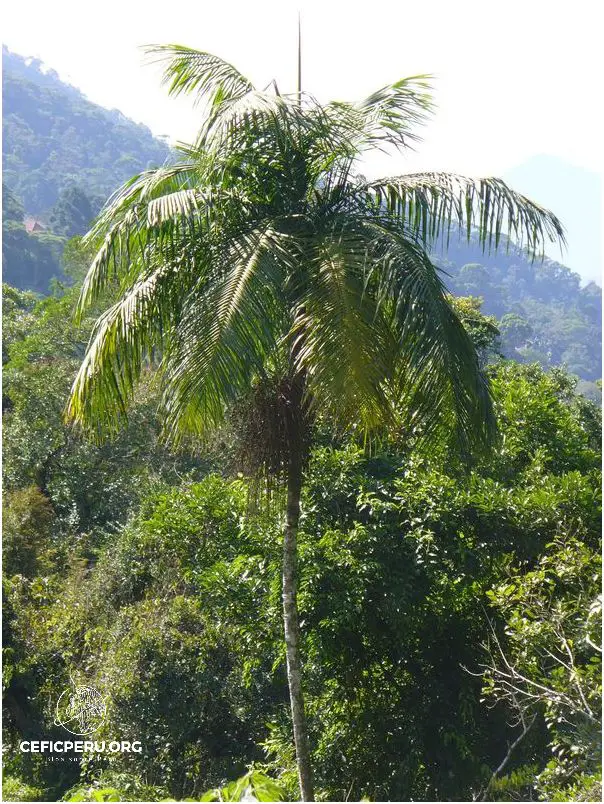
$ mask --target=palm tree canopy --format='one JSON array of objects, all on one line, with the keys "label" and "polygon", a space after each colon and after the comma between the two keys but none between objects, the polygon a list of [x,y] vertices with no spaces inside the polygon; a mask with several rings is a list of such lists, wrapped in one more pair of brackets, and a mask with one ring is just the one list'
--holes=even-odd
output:
[{"label": "palm tree canopy", "polygon": [[535,252],[548,240],[564,239],[561,225],[554,216],[495,179],[476,180],[440,173],[415,174],[368,182],[355,172],[359,156],[372,148],[408,148],[431,107],[426,77],[412,77],[383,88],[359,103],[320,104],[309,94],[282,95],[275,83],[260,91],[231,65],[212,54],[172,45],[150,48],[151,54],[166,61],[165,80],[171,94],[192,93],[203,105],[202,124],[195,144],[179,146],[181,160],[136,176],[110,198],[86,239],[99,246],[81,291],[79,314],[109,291],[118,299],[99,317],[71,394],[68,413],[73,420],[102,429],[115,425],[125,414],[142,368],[152,360],[162,382],[166,427],[170,437],[220,424],[227,410],[267,368],[285,360],[286,370],[304,377],[308,402],[341,418],[359,420],[368,428],[387,422],[393,409],[405,410],[415,431],[428,433],[446,411],[464,448],[489,440],[494,424],[488,387],[467,334],[448,302],[442,281],[426,253],[432,242],[455,224],[469,233],[476,226],[485,247],[506,234]]}]

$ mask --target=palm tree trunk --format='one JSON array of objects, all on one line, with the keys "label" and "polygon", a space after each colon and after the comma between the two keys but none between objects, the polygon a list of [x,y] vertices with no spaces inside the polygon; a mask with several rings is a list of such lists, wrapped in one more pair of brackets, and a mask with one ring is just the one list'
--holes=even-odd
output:
[{"label": "palm tree trunk", "polygon": [[300,512],[300,501],[302,481],[303,460],[301,446],[301,388],[294,387],[290,404],[289,427],[289,457],[287,483],[287,506],[283,545],[282,586],[285,640],[286,644],[287,672],[299,781],[302,801],[314,801],[313,785],[309,743],[302,688],[299,620],[297,604],[297,536]]}]

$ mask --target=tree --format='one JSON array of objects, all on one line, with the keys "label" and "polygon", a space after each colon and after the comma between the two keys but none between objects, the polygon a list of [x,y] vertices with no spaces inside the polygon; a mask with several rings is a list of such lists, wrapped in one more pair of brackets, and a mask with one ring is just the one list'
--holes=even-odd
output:
[{"label": "tree", "polygon": [[28,288],[38,291],[43,291],[47,289],[49,279],[54,275],[60,274],[60,255],[62,244],[62,239],[46,233],[27,233],[23,220],[23,206],[7,186],[3,184],[2,247],[2,263],[4,280],[20,288]]},{"label": "tree", "polygon": [[[547,546],[536,567],[527,573],[515,572],[487,593],[493,606],[505,615],[507,650],[493,628],[488,647],[489,657],[484,667],[485,694],[494,701],[504,703],[523,727],[523,737],[539,712],[544,711],[553,756],[537,779],[537,788],[549,801],[563,788],[578,782],[583,788],[598,787],[601,758],[601,629],[601,564],[599,552],[569,533],[563,533]],[[573,789],[567,800],[575,799]]]},{"label": "tree", "polygon": [[283,546],[283,612],[291,709],[302,800],[314,800],[310,755],[302,692],[300,638],[297,605],[297,533],[310,427],[317,414],[361,427],[369,436],[398,419],[416,439],[426,438],[444,421],[456,434],[460,447],[467,452],[490,441],[495,430],[490,394],[471,341],[448,301],[439,276],[427,255],[428,246],[455,221],[469,233],[476,223],[482,244],[498,244],[503,229],[532,249],[563,235],[558,219],[494,179],[473,180],[453,175],[426,173],[368,182],[354,172],[360,155],[375,147],[407,147],[418,138],[414,129],[432,108],[424,77],[400,80],[358,103],[335,102],[322,106],[306,93],[282,95],[275,83],[260,92],[236,69],[216,56],[177,45],[153,47],[150,52],[167,61],[165,76],[171,94],[196,93],[206,106],[196,143],[181,149],[182,161],[135,177],[111,198],[87,238],[98,239],[98,251],[84,282],[78,309],[80,314],[117,282],[122,296],[100,316],[70,396],[69,417],[100,432],[113,429],[125,415],[142,370],[155,367],[162,385],[166,435],[177,443],[185,433],[204,433],[221,423],[234,404],[253,391],[248,424],[248,464],[283,479],[287,493]]},{"label": "tree", "polygon": [[2,196],[3,200],[2,209],[2,217],[3,223],[12,222],[22,225],[24,218],[24,209],[22,204],[6,184],[2,183]]},{"label": "tree", "polygon": [[58,200],[51,209],[49,221],[52,231],[56,234],[70,238],[76,235],[83,235],[88,229],[94,217],[93,205],[88,195],[79,186],[69,186],[60,192]]},{"label": "tree", "polygon": [[493,316],[488,316],[481,312],[482,298],[478,297],[459,297],[451,296],[450,302],[469,335],[477,352],[479,359],[484,366],[489,360],[501,356],[499,340],[500,333],[497,321]]},{"label": "tree", "polygon": [[[448,446],[435,439],[419,453],[390,443],[365,456],[354,439],[317,431],[305,477],[299,545],[300,557],[299,605],[303,628],[305,704],[313,748],[313,772],[319,800],[473,800],[486,785],[519,734],[502,702],[493,709],[480,704],[481,678],[465,671],[479,672],[489,634],[487,593],[536,568],[550,541],[577,536],[597,557],[599,525],[599,451],[585,452],[598,430],[598,409],[572,394],[572,379],[537,367],[501,363],[489,368],[503,437],[495,456],[469,472],[448,460]],[[127,525],[109,524],[89,537],[89,521],[79,520],[67,534],[60,524],[72,518],[63,501],[49,533],[44,518],[24,524],[36,527],[37,578],[21,569],[6,581],[14,617],[4,614],[13,636],[4,641],[15,652],[4,663],[15,667],[6,700],[21,705],[23,719],[11,709],[5,718],[6,743],[16,747],[25,734],[49,732],[55,719],[54,705],[73,674],[107,695],[108,726],[97,739],[112,739],[116,729],[141,739],[146,756],[116,755],[109,763],[78,766],[67,780],[55,762],[33,769],[13,750],[9,773],[46,790],[45,800],[61,799],[71,784],[118,788],[124,801],[197,798],[200,792],[238,777],[255,762],[286,788],[286,800],[298,797],[297,774],[286,706],[289,702],[281,633],[280,542],[277,503],[259,516],[247,516],[250,484],[241,479],[229,480],[230,463],[216,463],[217,473],[197,482],[184,469],[160,483],[133,470],[131,451],[139,452],[137,463],[147,463],[151,417],[142,415],[148,426],[122,448],[115,442],[97,469],[78,450],[72,457],[96,507],[116,512],[115,482],[131,475],[143,499],[129,498]],[[489,798],[538,799],[534,781],[552,758],[547,729],[542,713],[491,788]],[[499,606],[488,611],[507,656],[516,654],[505,635],[506,617]],[[65,481],[63,460],[50,467],[50,492]],[[21,515],[11,492],[4,497],[14,519]],[[571,590],[565,597],[581,610],[581,602]],[[585,564],[584,580],[598,586]]]},{"label": "tree", "polygon": [[500,324],[500,329],[502,338],[505,344],[512,353],[526,344],[534,334],[532,326],[522,317],[513,313],[506,313],[502,318]]},{"label": "tree", "polygon": [[[65,423],[63,416],[66,399],[88,342],[94,319],[91,315],[76,328],[71,315],[78,292],[77,288],[66,289],[62,296],[50,297],[37,301],[34,295],[4,285],[3,290],[3,410],[3,477],[8,509],[20,498],[11,496],[15,491],[26,495],[17,510],[33,507],[30,486],[34,485],[48,498],[58,519],[53,526],[55,537],[60,540],[76,526],[85,531],[123,520],[137,500],[144,485],[153,477],[169,483],[194,468],[199,477],[209,464],[189,454],[171,455],[159,438],[158,420],[155,414],[156,402],[152,388],[139,387],[137,402],[130,410],[129,423],[111,443],[93,444]],[[77,243],[70,242],[71,268],[75,273],[81,258]],[[44,533],[38,532],[37,541],[44,541]],[[103,486],[103,495],[98,494],[99,485]]]}]

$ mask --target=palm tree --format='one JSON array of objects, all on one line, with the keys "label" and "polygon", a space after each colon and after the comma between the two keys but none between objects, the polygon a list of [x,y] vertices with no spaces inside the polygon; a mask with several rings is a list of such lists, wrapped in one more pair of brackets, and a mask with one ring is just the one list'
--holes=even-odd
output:
[{"label": "palm tree", "polygon": [[232,406],[259,386],[275,388],[270,405],[270,425],[257,444],[263,462],[282,476],[287,493],[283,542],[283,605],[288,679],[301,797],[313,801],[313,784],[301,678],[300,633],[297,606],[297,536],[309,427],[317,413],[362,425],[366,433],[388,425],[402,413],[413,437],[428,437],[445,418],[464,451],[489,442],[495,428],[488,386],[469,339],[449,303],[440,278],[427,255],[429,245],[456,225],[469,234],[475,226],[485,247],[507,235],[534,251],[563,234],[556,218],[494,178],[474,180],[448,174],[424,173],[366,182],[356,171],[359,157],[370,149],[393,146],[404,149],[418,139],[415,129],[432,108],[425,76],[409,78],[381,89],[359,103],[334,102],[322,106],[307,93],[281,94],[275,82],[259,91],[234,67],[214,55],[175,45],[152,47],[151,53],[167,62],[164,77],[171,94],[194,93],[203,106],[201,128],[194,144],[180,147],[180,161],[135,176],[109,200],[86,239],[99,247],[82,287],[78,314],[113,292],[118,298],[98,319],[71,394],[68,413],[73,420],[102,432],[117,426],[125,415],[142,369],[152,364],[160,377],[166,435],[176,441],[186,432],[204,433],[222,423]]}]

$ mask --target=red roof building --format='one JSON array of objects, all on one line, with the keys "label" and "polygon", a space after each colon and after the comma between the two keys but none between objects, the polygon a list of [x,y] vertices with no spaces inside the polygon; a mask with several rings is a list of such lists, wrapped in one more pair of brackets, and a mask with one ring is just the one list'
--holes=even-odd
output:
[{"label": "red roof building", "polygon": [[44,232],[46,227],[38,220],[34,218],[30,217],[26,217],[24,221],[24,225],[27,232],[29,233]]}]

